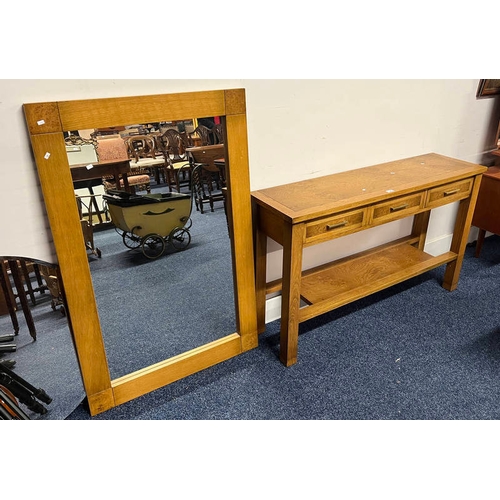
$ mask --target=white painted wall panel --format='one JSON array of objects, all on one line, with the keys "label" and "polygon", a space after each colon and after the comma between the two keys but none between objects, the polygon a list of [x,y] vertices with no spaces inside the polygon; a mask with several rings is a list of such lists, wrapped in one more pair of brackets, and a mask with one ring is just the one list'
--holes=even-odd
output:
[{"label": "white painted wall panel", "polygon": [[[51,239],[22,112],[22,103],[203,90],[246,87],[251,181],[252,190],[319,176],[429,152],[434,152],[476,162],[482,162],[483,153],[494,147],[493,138],[500,115],[495,99],[477,100],[475,96],[478,80],[234,80],[0,80],[0,146],[2,153],[0,161],[0,185],[2,189],[0,200],[0,255],[23,255],[54,261]],[[317,248],[307,249],[305,263],[307,267],[329,259],[332,253],[343,255],[350,253],[355,246],[372,246],[391,239],[393,232],[404,233],[408,228],[408,221],[377,228],[362,236],[357,235]],[[446,209],[433,215],[429,233],[433,241],[446,240],[450,231],[453,209]],[[272,274],[279,267],[280,249],[272,246],[271,264]]]}]

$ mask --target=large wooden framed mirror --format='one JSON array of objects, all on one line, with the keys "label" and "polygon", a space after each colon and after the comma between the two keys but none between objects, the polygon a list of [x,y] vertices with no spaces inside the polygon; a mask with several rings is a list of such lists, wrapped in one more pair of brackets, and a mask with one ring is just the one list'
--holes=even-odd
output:
[{"label": "large wooden framed mirror", "polygon": [[[66,296],[69,322],[73,335],[81,372],[91,414],[95,415],[235,356],[257,346],[258,340],[256,314],[254,272],[245,92],[242,88],[212,91],[24,104],[24,110]],[[63,132],[68,131],[103,128],[207,116],[220,117],[225,130],[225,152],[228,165],[227,178],[228,187],[227,212],[231,238],[236,327],[236,331],[223,337],[115,379],[111,378],[91,274],[79,217]]]}]

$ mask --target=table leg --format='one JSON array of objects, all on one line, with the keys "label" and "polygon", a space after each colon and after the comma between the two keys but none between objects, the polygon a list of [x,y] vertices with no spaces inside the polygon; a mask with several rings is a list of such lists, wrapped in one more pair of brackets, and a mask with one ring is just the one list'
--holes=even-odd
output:
[{"label": "table leg", "polygon": [[479,259],[480,254],[485,238],[486,230],[479,228],[476,246],[476,248],[474,256]]},{"label": "table leg", "polygon": [[481,176],[476,176],[470,197],[460,201],[450,250],[457,253],[457,258],[453,261],[447,264],[443,282],[443,287],[452,292],[457,287],[464,256],[465,250],[467,243],[475,206],[479,190],[481,180]]},{"label": "table leg", "polygon": [[99,223],[103,223],[100,210],[97,201],[95,193],[94,193],[92,185],[90,184],[88,188],[89,192],[91,196],[89,206],[89,218],[90,218],[89,222],[93,225],[92,214],[92,210],[90,210],[90,206],[93,205],[94,209],[99,221]]},{"label": "table leg", "polygon": [[116,189],[120,189],[120,179],[123,179],[124,189],[127,192],[132,192],[129,185],[127,173],[121,169],[121,165],[117,164],[113,169],[114,172],[113,175],[115,182]]},{"label": "table leg", "polygon": [[419,236],[419,240],[415,245],[418,249],[422,251],[424,250],[427,233],[430,217],[431,211],[429,210],[415,215],[414,218],[412,230],[412,236]]},{"label": "table leg", "polygon": [[36,330],[34,322],[27,300],[24,288],[21,277],[19,273],[19,263],[15,260],[10,260],[8,261],[12,276],[19,300],[21,304],[23,312],[31,337],[36,341]]},{"label": "table leg", "polygon": [[266,305],[267,255],[267,235],[257,228],[255,232],[255,262],[256,284],[257,323],[257,328],[259,333],[263,333],[265,330],[265,311]]},{"label": "table leg", "polygon": [[302,272],[302,264],[303,242],[305,238],[305,224],[287,225],[284,230],[283,251],[282,305],[281,312],[280,355],[281,362],[287,366],[291,366],[297,362],[299,319],[301,278]]},{"label": "table leg", "polygon": [[16,314],[15,305],[12,300],[11,289],[10,283],[6,268],[3,262],[0,262],[0,284],[11,320],[14,330],[15,335],[18,335],[19,329],[19,325]]}]

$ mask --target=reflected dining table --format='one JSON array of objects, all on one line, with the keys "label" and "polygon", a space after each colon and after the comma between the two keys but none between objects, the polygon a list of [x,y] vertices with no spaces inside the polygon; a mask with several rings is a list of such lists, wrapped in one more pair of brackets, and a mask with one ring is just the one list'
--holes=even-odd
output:
[{"label": "reflected dining table", "polygon": [[75,190],[85,188],[89,190],[94,211],[98,218],[100,223],[103,222],[98,204],[94,194],[93,187],[97,186],[102,184],[102,178],[106,176],[112,176],[116,186],[119,186],[120,179],[122,177],[125,191],[132,192],[128,182],[128,178],[126,174],[131,171],[130,160],[107,160],[99,162],[70,165],[70,169]]},{"label": "reflected dining table", "polygon": [[[86,164],[79,164],[70,166],[72,178],[74,183],[79,183],[83,181],[88,181],[96,179],[102,179],[102,177],[111,175],[114,179],[115,185],[119,186],[120,178],[123,178],[124,187],[126,191],[130,192],[130,187],[127,179],[127,175],[122,175],[131,172],[130,160],[112,160]],[[83,184],[77,187],[89,187]]]}]

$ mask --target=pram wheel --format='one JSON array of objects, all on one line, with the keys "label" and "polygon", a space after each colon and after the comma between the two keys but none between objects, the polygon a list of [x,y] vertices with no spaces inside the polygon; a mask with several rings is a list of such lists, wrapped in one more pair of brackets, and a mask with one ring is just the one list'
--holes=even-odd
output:
[{"label": "pram wheel", "polygon": [[134,249],[138,248],[141,244],[141,238],[133,234],[133,232],[129,232],[125,231],[122,235],[123,242],[126,247],[130,249]]},{"label": "pram wheel", "polygon": [[150,234],[145,236],[142,240],[142,251],[145,256],[150,259],[155,259],[161,256],[165,249],[165,242],[163,238],[157,234]]},{"label": "pram wheel", "polygon": [[175,250],[180,251],[186,249],[189,245],[191,240],[191,236],[188,230],[178,228],[174,228],[171,232],[169,236],[169,240],[171,244]]}]

